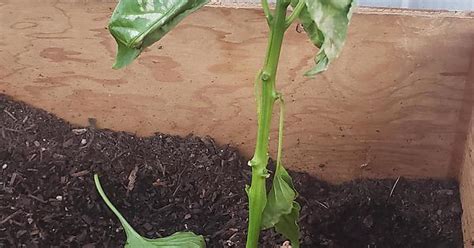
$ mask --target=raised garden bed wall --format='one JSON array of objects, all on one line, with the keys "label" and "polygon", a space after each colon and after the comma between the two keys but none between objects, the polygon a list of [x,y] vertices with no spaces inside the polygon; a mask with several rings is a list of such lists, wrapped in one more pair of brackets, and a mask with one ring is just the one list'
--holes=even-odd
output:
[{"label": "raised garden bed wall", "polygon": [[[278,86],[286,96],[287,108],[285,147],[285,164],[295,170],[307,171],[331,182],[341,182],[361,177],[380,178],[455,178],[461,175],[466,244],[472,240],[474,217],[472,138],[472,106],[472,72],[474,19],[468,14],[379,10],[363,10],[355,14],[344,51],[328,72],[313,78],[306,78],[302,75],[312,64],[316,51],[303,33],[289,32],[285,40]],[[100,127],[146,135],[159,131],[163,133],[209,135],[224,143],[230,142],[248,156],[252,153],[256,130],[255,101],[253,95],[254,74],[261,64],[268,30],[261,11],[254,9],[206,8],[188,18],[158,44],[152,47],[127,69],[118,72],[111,69],[115,52],[115,43],[105,27],[115,4],[111,1],[49,1],[19,0],[0,3],[0,91],[53,113],[75,124],[87,125],[88,118],[96,118]]]},{"label": "raised garden bed wall", "polygon": [[[461,171],[460,182],[461,198],[464,210],[463,215],[463,221],[464,233],[465,247],[474,247],[474,155],[473,151],[474,147],[474,123],[472,118],[469,124],[470,131],[466,139],[465,154],[463,164]],[[470,111],[472,117],[473,110],[472,106],[465,111]],[[471,100],[474,93],[471,87]]]}]

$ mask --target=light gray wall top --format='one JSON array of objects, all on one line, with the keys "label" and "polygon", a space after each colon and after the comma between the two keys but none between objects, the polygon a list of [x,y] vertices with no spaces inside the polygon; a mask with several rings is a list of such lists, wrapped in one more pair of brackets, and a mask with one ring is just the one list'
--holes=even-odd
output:
[{"label": "light gray wall top", "polygon": [[465,11],[474,11],[474,0],[359,0],[359,6],[382,7],[404,8],[415,9],[419,9],[442,10]]},{"label": "light gray wall top", "polygon": [[[445,10],[456,11],[474,11],[474,0],[358,0],[359,6],[374,7],[402,8],[413,9]],[[261,0],[211,0],[212,3],[220,4],[225,5],[244,5],[242,6],[259,4]],[[275,0],[268,0],[274,4]]]}]

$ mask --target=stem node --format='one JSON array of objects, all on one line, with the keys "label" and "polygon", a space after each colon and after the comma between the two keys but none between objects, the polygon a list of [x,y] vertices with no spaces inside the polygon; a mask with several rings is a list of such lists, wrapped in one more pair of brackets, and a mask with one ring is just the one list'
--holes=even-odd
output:
[{"label": "stem node", "polygon": [[269,80],[271,76],[270,73],[269,73],[265,71],[264,71],[261,76],[262,81],[267,81]]},{"label": "stem node", "polygon": [[262,171],[260,176],[263,178],[269,178],[270,176],[270,175],[267,169],[265,167]]}]

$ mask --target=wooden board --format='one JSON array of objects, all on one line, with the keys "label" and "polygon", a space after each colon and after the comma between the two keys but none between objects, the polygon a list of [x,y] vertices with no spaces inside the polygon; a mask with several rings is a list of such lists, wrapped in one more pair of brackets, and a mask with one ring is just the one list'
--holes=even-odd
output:
[{"label": "wooden board", "polygon": [[[474,94],[474,64],[471,65],[470,82],[469,86],[465,91],[466,98],[465,105],[461,112],[460,123],[468,129],[469,131],[466,137],[460,139],[459,144],[465,144],[464,155],[460,175],[460,185],[461,197],[463,208],[463,228],[464,232],[465,248],[474,248],[474,150]],[[472,53],[474,59],[474,52],[473,54]]]},{"label": "wooden board", "polygon": [[[74,123],[85,124],[90,116],[96,118],[100,127],[148,135],[156,131],[183,135],[192,132],[199,135],[211,135],[221,143],[232,143],[250,157],[255,138],[256,126],[253,80],[262,61],[266,44],[267,28],[260,10],[206,8],[189,17],[158,44],[150,48],[136,63],[124,70],[111,70],[116,45],[105,27],[114,3],[71,4],[36,1],[0,1],[0,91],[52,112]],[[361,177],[453,177],[457,175],[464,147],[456,147],[456,140],[467,132],[459,126],[459,117],[465,98],[464,92],[473,47],[474,19],[432,15],[423,16],[367,14],[356,14],[352,23],[347,44],[339,60],[334,63],[328,72],[311,80],[301,75],[312,66],[316,51],[303,33],[299,34],[291,28],[286,38],[283,51],[278,86],[286,97],[287,108],[284,164],[294,169],[308,171],[325,179],[336,182]]]},{"label": "wooden board", "polygon": [[468,143],[466,147],[466,156],[461,175],[461,193],[463,209],[463,225],[465,245],[466,248],[470,248],[474,247],[474,156],[473,152],[474,146],[474,136],[471,132]]}]

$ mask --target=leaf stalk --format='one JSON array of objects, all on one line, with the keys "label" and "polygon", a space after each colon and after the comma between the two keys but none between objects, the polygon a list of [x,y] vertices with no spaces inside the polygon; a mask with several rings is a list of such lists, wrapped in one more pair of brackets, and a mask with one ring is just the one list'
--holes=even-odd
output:
[{"label": "leaf stalk", "polygon": [[300,0],[297,5],[293,10],[289,17],[286,19],[285,24],[286,29],[297,19],[300,14],[300,13],[305,6],[305,2],[304,0]]},{"label": "leaf stalk", "polygon": [[271,13],[269,5],[268,0],[261,0],[261,3],[268,25],[271,26],[273,17],[272,13]]}]

